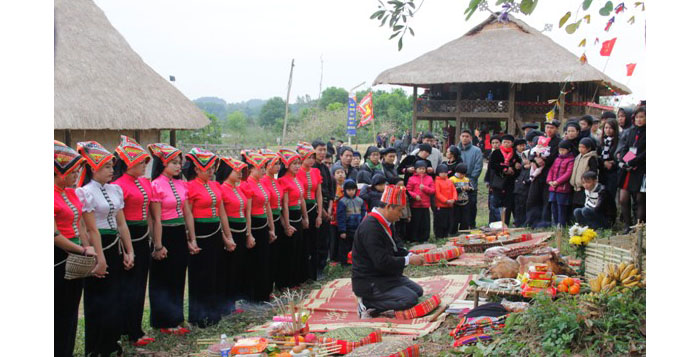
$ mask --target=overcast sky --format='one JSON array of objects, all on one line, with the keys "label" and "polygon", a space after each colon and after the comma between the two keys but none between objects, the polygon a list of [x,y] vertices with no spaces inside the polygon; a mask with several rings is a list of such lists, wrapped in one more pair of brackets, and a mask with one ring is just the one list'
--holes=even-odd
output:
[{"label": "overcast sky", "polygon": [[[164,77],[175,75],[175,86],[191,99],[206,96],[217,96],[231,103],[256,98],[285,97],[291,60],[296,59],[290,101],[308,93],[313,98],[318,97],[322,55],[323,59],[323,88],[336,85],[347,89],[366,81],[360,89],[367,88],[381,71],[407,62],[460,36],[485,19],[488,13],[479,11],[466,23],[463,14],[469,0],[426,0],[411,25],[415,31],[415,37],[406,36],[403,50],[398,52],[396,40],[389,41],[390,32],[369,17],[377,8],[377,0],[341,1],[337,0],[259,1],[211,0],[95,0],[111,22],[147,64]],[[554,31],[544,33],[579,57],[584,49],[577,47],[582,38],[587,38],[586,53],[590,64],[634,90],[633,100],[645,99],[645,14],[630,1],[626,1],[628,9],[617,17],[609,32],[603,32],[607,19],[597,14],[604,1],[596,0],[588,11],[593,20],[571,36],[558,27],[559,18],[569,10],[575,15],[582,0],[540,0],[533,15],[515,14],[536,29],[543,29],[546,23],[554,24]],[[592,44],[597,36],[602,42],[617,36],[617,42],[606,67],[607,57],[599,56],[600,46]],[[626,77],[626,63],[638,63],[633,77]],[[634,13],[636,22],[630,25],[627,21]],[[582,17],[584,13],[581,9],[577,17]]]}]

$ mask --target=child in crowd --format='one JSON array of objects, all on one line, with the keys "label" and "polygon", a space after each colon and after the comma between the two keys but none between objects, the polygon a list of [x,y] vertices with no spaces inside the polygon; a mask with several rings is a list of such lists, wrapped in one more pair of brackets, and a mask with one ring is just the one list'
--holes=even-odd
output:
[{"label": "child in crowd", "polygon": [[[531,149],[530,153],[530,157],[534,158],[539,157],[545,160],[550,154],[550,150],[549,145],[551,138],[544,135],[538,138],[537,145]],[[537,167],[537,165],[531,165],[530,170],[530,181],[533,181],[542,171],[544,167]]]},{"label": "child in crowd", "polygon": [[522,162],[522,166],[517,177],[516,177],[513,191],[514,197],[514,207],[513,214],[515,227],[522,227],[526,220],[526,205],[530,184],[530,171],[529,150],[526,150],[527,142],[523,139],[516,139],[514,143],[516,149],[516,153],[520,158]]},{"label": "child in crowd", "polygon": [[347,260],[347,259],[339,255],[339,246],[337,230],[337,203],[344,195],[343,186],[346,176],[343,167],[339,165],[333,168],[336,169],[330,173],[334,176],[335,188],[335,193],[331,203],[331,218],[330,225],[331,231],[329,249],[330,250],[329,255],[333,262],[342,262]]},{"label": "child in crowd", "polygon": [[451,145],[448,149],[446,156],[448,160],[445,164],[447,165],[448,171],[448,177],[453,177],[455,173],[456,166],[462,162],[461,152],[459,148],[455,145]]},{"label": "child in crowd", "polygon": [[[493,175],[489,165],[487,169],[485,180],[486,185],[489,189],[488,199],[489,215],[489,222],[501,221],[501,214],[499,208],[495,207],[495,203],[493,195],[493,191],[490,186],[490,182]],[[497,136],[492,136],[490,140],[491,148],[490,152],[496,151],[500,149],[501,139]]]},{"label": "child in crowd", "polygon": [[[411,220],[411,211],[409,205],[403,207],[403,209],[399,220],[394,223],[395,230],[399,240],[406,242],[407,238],[407,229],[409,224]],[[396,186],[401,187],[405,186],[404,181],[399,178],[394,178],[390,183],[391,185],[392,181]]]},{"label": "child in crowd", "polygon": [[461,163],[456,166],[454,176],[450,177],[450,181],[454,184],[457,194],[457,199],[453,208],[453,222],[449,234],[456,235],[459,230],[471,229],[468,225],[468,210],[467,205],[469,201],[468,195],[473,189],[470,179],[466,177],[467,167],[465,163]]},{"label": "child in crowd", "polygon": [[351,162],[351,167],[352,167],[359,170],[359,169],[361,165],[361,154],[357,151],[353,151],[353,158]]},{"label": "child in crowd", "polygon": [[367,207],[367,211],[371,212],[373,208],[378,206],[381,200],[382,195],[387,181],[383,174],[375,174],[372,178],[371,185],[364,187],[360,192],[360,197],[365,203]]},{"label": "child in crowd", "polygon": [[574,216],[577,223],[587,226],[593,229],[606,228],[610,228],[616,217],[616,207],[613,195],[602,184],[598,183],[596,171],[587,171],[582,176],[582,182],[585,192],[585,203],[583,207],[574,209]]},{"label": "child in crowd", "polygon": [[424,242],[428,240],[430,232],[430,215],[431,197],[435,195],[435,191],[433,179],[426,172],[428,163],[424,160],[418,160],[415,164],[415,174],[410,177],[408,182],[407,189],[408,193],[412,199],[411,206],[411,221],[409,225],[409,230],[408,234],[409,240],[419,242]]},{"label": "child in crowd", "polygon": [[[339,255],[346,258],[348,254],[352,249],[355,231],[366,214],[365,205],[361,198],[356,197],[357,189],[357,184],[351,179],[347,179],[343,185],[344,195],[338,202],[337,209],[337,220],[339,248]],[[346,259],[341,264],[347,265]]]},{"label": "child in crowd", "polygon": [[578,149],[579,155],[575,158],[573,170],[570,182],[573,188],[572,207],[574,209],[583,207],[586,199],[583,184],[583,177],[584,173],[591,171],[598,175],[598,165],[597,152],[595,149],[595,143],[593,139],[589,137],[585,137],[580,140]]},{"label": "child in crowd", "polygon": [[434,212],[434,233],[436,238],[446,238],[452,226],[453,216],[453,206],[458,197],[456,189],[453,183],[448,177],[448,167],[444,164],[439,164],[436,170],[437,176],[435,180],[435,195],[436,209]]},{"label": "child in crowd", "polygon": [[555,224],[562,227],[566,226],[568,209],[571,204],[571,197],[572,187],[569,182],[571,177],[575,158],[572,152],[572,141],[565,139],[560,142],[558,147],[559,155],[554,161],[552,166],[549,171],[546,180],[549,186],[549,200]]}]

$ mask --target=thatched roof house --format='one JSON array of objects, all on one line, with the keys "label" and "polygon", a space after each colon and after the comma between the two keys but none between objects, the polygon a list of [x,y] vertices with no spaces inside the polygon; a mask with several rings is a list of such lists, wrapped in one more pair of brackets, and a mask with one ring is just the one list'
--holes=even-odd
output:
[{"label": "thatched roof house", "polygon": [[113,149],[118,143],[119,135],[123,134],[135,137],[143,145],[159,141],[159,131],[173,129],[197,129],[205,126],[210,122],[202,111],[164,78],[148,66],[111,24],[101,9],[91,0],[55,0],[55,31],[54,110],[54,137],[70,145],[82,140],[97,140],[109,149]]},{"label": "thatched roof house", "polygon": [[[544,120],[543,114],[551,109],[545,100],[557,98],[562,87],[566,83],[567,90],[573,86],[575,90],[566,95],[564,109],[579,102],[581,109],[571,108],[561,111],[560,115],[587,113],[600,107],[596,104],[600,95],[611,95],[608,86],[620,94],[629,94],[631,90],[588,64],[582,64],[577,56],[524,22],[511,16],[509,21],[502,23],[497,20],[497,15],[493,15],[462,36],[409,62],[384,71],[377,76],[373,84],[388,84],[413,86],[427,88],[432,95],[436,91],[440,93],[438,100],[457,100],[460,104],[423,106],[428,111],[419,109],[413,119],[442,120],[457,119],[458,127],[462,119],[505,120],[513,121],[517,119]],[[486,100],[488,91],[495,95],[493,100]],[[525,106],[543,108],[534,110]]]}]

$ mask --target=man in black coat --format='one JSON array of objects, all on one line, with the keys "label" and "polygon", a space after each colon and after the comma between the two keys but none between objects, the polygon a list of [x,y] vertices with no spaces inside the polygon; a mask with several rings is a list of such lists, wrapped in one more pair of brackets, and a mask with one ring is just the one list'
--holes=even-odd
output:
[{"label": "man in black coat", "polygon": [[531,163],[543,168],[542,172],[532,181],[530,186],[526,205],[527,211],[526,226],[532,226],[547,227],[551,225],[551,210],[548,201],[548,197],[549,193],[546,178],[549,170],[558,155],[558,146],[561,139],[558,134],[558,129],[561,123],[555,119],[550,122],[545,122],[545,135],[550,138],[549,147],[550,155],[544,158],[538,156],[532,158]]},{"label": "man in black coat", "polygon": [[319,140],[315,140],[312,144],[316,154],[316,161],[312,167],[319,169],[322,179],[321,187],[323,198],[323,206],[320,212],[322,215],[322,224],[319,229],[319,238],[317,241],[317,252],[319,259],[318,273],[324,270],[328,256],[328,250],[330,243],[330,221],[331,217],[330,212],[330,202],[335,195],[335,185],[333,177],[331,176],[329,168],[323,162],[326,156],[328,146]]},{"label": "man in black coat", "polygon": [[403,270],[408,264],[417,265],[422,265],[424,261],[423,257],[409,252],[394,238],[391,226],[394,222],[398,221],[407,202],[405,187],[389,185],[385,189],[380,202],[380,207],[375,208],[360,224],[355,235],[352,252],[352,286],[353,292],[358,298],[358,313],[361,318],[370,318],[378,316],[381,312],[404,310],[415,306],[418,302],[418,298],[423,295],[423,289],[417,284],[403,275]]}]

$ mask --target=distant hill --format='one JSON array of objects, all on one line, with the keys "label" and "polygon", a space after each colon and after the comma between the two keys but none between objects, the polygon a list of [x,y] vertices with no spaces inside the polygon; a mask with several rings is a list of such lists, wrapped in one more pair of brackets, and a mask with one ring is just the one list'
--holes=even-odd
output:
[{"label": "distant hill", "polygon": [[256,118],[259,114],[263,105],[268,101],[261,99],[252,99],[236,103],[227,103],[224,99],[216,97],[202,97],[194,100],[194,103],[201,109],[209,113],[214,115],[221,120],[225,120],[230,113],[237,111],[243,112],[248,118]]}]

